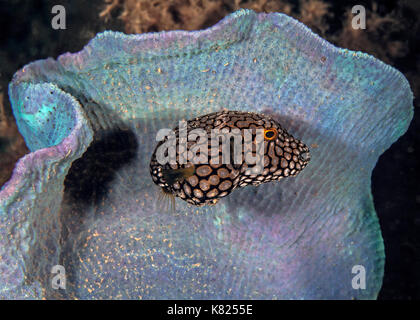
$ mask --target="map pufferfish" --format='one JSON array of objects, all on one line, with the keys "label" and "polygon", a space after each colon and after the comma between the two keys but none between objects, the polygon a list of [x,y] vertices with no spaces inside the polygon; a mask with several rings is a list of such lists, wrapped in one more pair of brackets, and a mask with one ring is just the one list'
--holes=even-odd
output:
[{"label": "map pufferfish", "polygon": [[[249,185],[257,186],[264,182],[276,181],[289,176],[295,176],[304,169],[310,160],[309,149],[305,144],[288,133],[277,121],[266,115],[257,113],[225,110],[201,116],[186,122],[187,133],[195,129],[201,129],[211,136],[211,131],[215,129],[226,132],[239,132],[244,142],[244,147],[239,151],[243,154],[239,163],[234,159],[232,139],[230,141],[230,161],[222,161],[223,149],[221,144],[211,144],[210,138],[206,142],[208,149],[208,153],[203,155],[205,160],[197,164],[186,160],[184,154],[189,151],[196,142],[192,141],[186,141],[187,151],[180,146],[180,132],[178,126],[173,130],[176,137],[176,162],[161,164],[157,158],[157,151],[162,144],[168,141],[168,137],[159,142],[153,153],[150,164],[150,172],[154,183],[161,187],[163,197],[167,196],[171,199],[173,210],[176,196],[195,206],[212,205],[216,204],[220,198],[227,196],[235,189]],[[258,174],[250,171],[253,166],[245,161],[246,152],[251,152],[255,157],[257,150],[256,140],[257,128],[263,135],[263,166]],[[248,129],[253,132],[251,144],[251,149],[246,147],[247,143],[244,133]]]}]

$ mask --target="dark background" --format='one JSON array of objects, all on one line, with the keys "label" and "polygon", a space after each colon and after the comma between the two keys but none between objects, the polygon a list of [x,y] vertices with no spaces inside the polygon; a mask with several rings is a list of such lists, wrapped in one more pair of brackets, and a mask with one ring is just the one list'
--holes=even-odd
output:
[{"label": "dark background", "polygon": [[[94,0],[87,1],[77,0],[58,1],[36,0],[0,0],[0,187],[10,178],[15,162],[28,151],[15,125],[7,95],[7,87],[15,71],[34,60],[57,56],[67,51],[78,52],[96,33],[106,30],[115,30],[133,33],[178,29],[196,30],[211,26],[228,14],[240,8],[247,8],[262,12],[284,12],[303,22],[320,35],[337,46],[369,53],[402,71],[409,81],[415,97],[420,95],[420,0],[394,1],[359,1],[307,0],[284,1],[280,0]],[[384,281],[378,299],[420,299],[420,190],[419,185],[420,121],[417,109],[420,100],[414,99],[415,113],[408,132],[380,157],[372,177],[372,190],[375,208],[379,218],[385,245],[386,259]],[[351,7],[357,4],[365,6],[367,14],[367,30],[353,30],[351,26]],[[66,30],[54,30],[51,26],[51,8],[58,3],[66,8]]]}]

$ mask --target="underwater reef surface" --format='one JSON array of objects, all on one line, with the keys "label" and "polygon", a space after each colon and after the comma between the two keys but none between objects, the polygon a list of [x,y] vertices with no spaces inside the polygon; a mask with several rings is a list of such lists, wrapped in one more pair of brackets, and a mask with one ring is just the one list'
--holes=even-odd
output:
[{"label": "underwater reef surface", "polygon": [[[141,298],[312,299],[319,298],[363,299],[376,298],[382,283],[384,260],[383,243],[371,195],[371,173],[380,155],[406,131],[413,115],[411,91],[404,75],[367,54],[336,48],[293,19],[283,14],[258,14],[244,9],[230,15],[211,29],[193,32],[177,31],[136,35],[107,32],[98,35],[81,52],[34,62],[17,72],[9,88],[9,95],[18,127],[31,151],[17,163],[12,177],[0,190],[0,297],[5,298]],[[180,120],[223,109],[267,112],[280,121],[288,131],[311,146],[312,161],[299,177],[236,191],[213,207],[196,208],[178,201],[176,213],[158,212],[156,203],[157,191],[147,170],[159,128],[172,127]],[[51,268],[59,263],[66,268],[67,290],[54,290],[51,285]],[[360,264],[366,269],[366,290],[352,289],[352,267]]]}]

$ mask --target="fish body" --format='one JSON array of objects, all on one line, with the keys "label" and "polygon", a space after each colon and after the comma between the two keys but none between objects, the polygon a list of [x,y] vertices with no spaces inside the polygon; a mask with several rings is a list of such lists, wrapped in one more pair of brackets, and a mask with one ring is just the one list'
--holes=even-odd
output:
[{"label": "fish body", "polygon": [[[289,176],[296,176],[310,162],[310,155],[308,147],[290,134],[275,120],[269,116],[256,113],[236,111],[220,111],[198,117],[186,122],[186,131],[188,138],[182,138],[180,126],[176,127],[172,138],[176,145],[176,150],[172,149],[174,155],[172,163],[165,163],[159,160],[159,148],[169,141],[168,137],[158,143],[152,156],[150,164],[150,172],[154,183],[161,187],[163,192],[180,198],[191,204],[198,206],[215,204],[219,199],[228,195],[237,188],[252,185],[256,186],[266,182],[276,181]],[[208,140],[190,139],[190,135],[196,128],[207,134]],[[201,157],[200,161],[191,160],[191,155],[198,157],[193,151],[199,146],[207,147],[207,151],[198,153]],[[209,137],[216,137],[214,132],[218,133],[222,141],[224,136],[226,141],[216,144]],[[235,137],[243,142],[237,149]],[[255,161],[251,163],[247,160],[249,156],[253,156]],[[230,149],[224,149],[228,144]],[[261,166],[257,167],[258,162]]]}]

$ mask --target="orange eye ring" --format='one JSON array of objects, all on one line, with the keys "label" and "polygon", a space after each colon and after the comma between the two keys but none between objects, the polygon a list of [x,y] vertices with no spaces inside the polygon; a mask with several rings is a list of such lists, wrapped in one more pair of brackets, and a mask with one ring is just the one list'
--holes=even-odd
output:
[{"label": "orange eye ring", "polygon": [[278,135],[278,133],[276,129],[275,128],[271,128],[269,129],[265,129],[264,132],[264,139],[268,141],[271,141],[276,139]]}]

